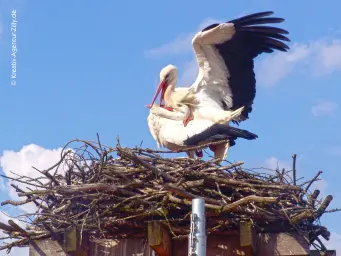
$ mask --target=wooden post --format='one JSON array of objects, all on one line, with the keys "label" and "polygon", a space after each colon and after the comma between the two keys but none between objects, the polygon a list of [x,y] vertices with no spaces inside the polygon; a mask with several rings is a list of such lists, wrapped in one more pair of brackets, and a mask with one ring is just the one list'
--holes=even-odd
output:
[{"label": "wooden post", "polygon": [[240,246],[245,250],[246,254],[251,256],[254,255],[255,251],[256,251],[255,244],[255,232],[253,226],[252,228],[252,224],[251,220],[242,220],[244,221],[240,221]]},{"label": "wooden post", "polygon": [[160,222],[154,221],[150,221],[152,222],[148,222],[148,243],[151,248],[156,252],[158,256],[171,256],[171,250],[172,252],[171,243],[171,239],[169,234]]},{"label": "wooden post", "polygon": [[[206,256],[244,256],[249,255],[245,251],[245,249],[240,246],[240,237],[236,234],[232,234],[230,235],[208,235],[207,238]],[[188,256],[188,239],[183,239],[179,240],[173,240],[173,256]],[[263,256],[268,256],[266,255],[260,255]]]},{"label": "wooden post", "polygon": [[65,229],[64,238],[64,243],[63,248],[64,246],[64,251],[68,253],[68,255],[73,256],[87,256],[85,245],[89,242],[88,241],[86,234],[83,234],[83,236],[81,236],[80,231],[75,228],[67,228],[69,229]]},{"label": "wooden post", "polygon": [[65,229],[64,238],[64,244],[65,252],[69,253],[77,250],[77,232],[75,228],[68,228],[70,229]]}]

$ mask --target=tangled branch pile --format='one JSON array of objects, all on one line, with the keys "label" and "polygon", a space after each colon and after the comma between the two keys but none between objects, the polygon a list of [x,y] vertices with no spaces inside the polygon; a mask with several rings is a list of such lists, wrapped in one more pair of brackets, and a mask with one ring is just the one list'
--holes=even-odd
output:
[{"label": "tangled branch pile", "polygon": [[[33,202],[37,207],[37,212],[33,214],[34,218],[26,230],[11,221],[7,224],[0,222],[0,228],[11,238],[17,239],[5,245],[0,249],[9,249],[14,246],[26,246],[30,239],[44,238],[64,232],[64,228],[75,227],[93,237],[110,238],[126,238],[146,235],[147,221],[156,220],[164,222],[169,228],[173,238],[180,238],[189,233],[191,198],[200,197],[205,198],[207,218],[207,234],[230,232],[237,229],[241,219],[251,219],[257,232],[277,232],[294,230],[304,234],[309,234],[310,243],[321,242],[317,236],[321,235],[328,240],[330,235],[325,227],[314,224],[326,210],[333,196],[328,196],[322,201],[316,200],[320,191],[308,192],[311,184],[317,180],[320,172],[311,180],[296,186],[290,180],[291,173],[284,170],[265,174],[243,169],[242,162],[219,166],[214,160],[206,161],[183,158],[162,158],[159,153],[166,152],[139,148],[122,148],[119,143],[116,148],[105,146],[100,143],[76,140],[82,146],[68,151],[69,142],[62,153],[61,159],[57,164],[46,170],[37,170],[43,176],[35,179],[30,177],[8,178],[19,183],[20,187],[12,184],[19,196],[28,198],[20,202],[6,201],[1,204],[21,205]],[[22,186],[30,186],[30,190],[24,191]]]}]

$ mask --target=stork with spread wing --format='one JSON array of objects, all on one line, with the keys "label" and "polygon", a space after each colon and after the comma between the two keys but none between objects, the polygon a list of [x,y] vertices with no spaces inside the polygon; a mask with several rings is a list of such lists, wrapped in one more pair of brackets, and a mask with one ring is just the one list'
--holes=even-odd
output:
[{"label": "stork with spread wing", "polygon": [[[176,88],[178,75],[176,66],[170,65],[166,66],[160,73],[160,83],[150,106],[154,104],[161,91],[160,106],[165,103],[163,107],[174,112],[166,114],[168,118],[183,119],[185,125],[194,118],[208,119],[216,123],[226,123],[230,121],[239,122],[247,119],[252,110],[252,106],[256,93],[256,82],[254,70],[254,58],[263,53],[271,53],[275,50],[286,51],[290,48],[283,41],[291,41],[284,34],[289,34],[286,30],[261,24],[284,22],[282,18],[267,17],[274,12],[261,12],[242,17],[220,24],[212,24],[196,34],[192,40],[192,44],[199,68],[197,78],[192,86]],[[175,113],[179,108],[178,103],[182,103],[182,115]],[[186,104],[190,106],[195,106],[187,109]]]},{"label": "stork with spread wing", "polygon": [[[176,88],[178,75],[176,66],[168,65],[160,71],[160,83],[151,104],[151,112],[148,118],[148,124],[151,132],[156,141],[162,141],[171,143],[160,143],[171,149],[173,145],[183,145],[185,140],[193,137],[205,140],[220,137],[226,130],[230,121],[239,124],[239,122],[247,119],[252,110],[253,103],[256,93],[256,82],[254,70],[254,60],[260,53],[271,53],[275,50],[286,51],[290,48],[282,41],[291,41],[284,35],[289,33],[285,30],[276,27],[261,25],[263,24],[284,22],[282,18],[268,17],[274,12],[261,12],[242,17],[220,24],[212,24],[196,34],[192,40],[192,44],[199,68],[197,78],[192,86],[188,88],[184,87]],[[219,155],[221,159],[226,157],[229,146],[233,143],[236,136],[229,133],[231,141],[219,146]],[[210,134],[208,138],[204,136],[196,136],[207,130],[218,132],[218,134]],[[155,102],[160,93],[160,106],[154,106]],[[258,136],[254,135],[250,136],[239,136],[248,139],[253,139]],[[182,120],[185,129],[176,128]],[[216,151],[217,146],[210,149]]]}]

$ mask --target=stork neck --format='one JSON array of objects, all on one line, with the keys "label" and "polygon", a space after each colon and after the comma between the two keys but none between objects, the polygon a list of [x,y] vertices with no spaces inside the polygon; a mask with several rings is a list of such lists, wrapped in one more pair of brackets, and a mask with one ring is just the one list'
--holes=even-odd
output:
[{"label": "stork neck", "polygon": [[175,91],[176,83],[176,79],[174,79],[169,82],[164,95],[165,106],[170,107],[174,107],[174,103],[176,105],[173,101],[172,99],[172,95]]}]

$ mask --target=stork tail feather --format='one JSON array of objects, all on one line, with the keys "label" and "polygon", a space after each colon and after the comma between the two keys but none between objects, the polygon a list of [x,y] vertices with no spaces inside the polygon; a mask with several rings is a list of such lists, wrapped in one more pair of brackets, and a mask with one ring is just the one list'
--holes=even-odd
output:
[{"label": "stork tail feather", "polygon": [[184,141],[184,145],[188,146],[192,146],[197,145],[201,142],[206,141],[204,142],[213,141],[228,139],[230,138],[233,141],[238,138],[243,138],[249,140],[253,140],[257,138],[258,138],[258,136],[246,130],[244,130],[227,125],[223,124],[214,124],[214,125],[210,127],[202,132],[191,137]]}]

